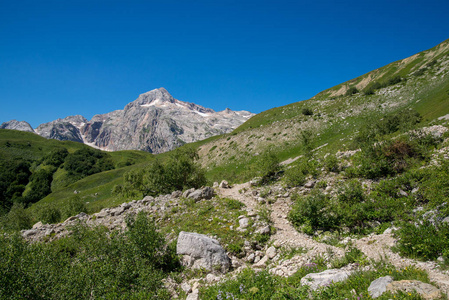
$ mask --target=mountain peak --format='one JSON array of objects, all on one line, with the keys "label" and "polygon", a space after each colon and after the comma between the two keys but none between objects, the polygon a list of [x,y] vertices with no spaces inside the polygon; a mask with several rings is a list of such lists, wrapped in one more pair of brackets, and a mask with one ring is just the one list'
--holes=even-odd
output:
[{"label": "mountain peak", "polygon": [[159,104],[168,102],[169,103],[175,103],[176,101],[173,97],[165,88],[161,87],[162,88],[155,89],[139,95],[139,97],[133,102],[137,104],[137,105],[144,106],[151,106]]}]

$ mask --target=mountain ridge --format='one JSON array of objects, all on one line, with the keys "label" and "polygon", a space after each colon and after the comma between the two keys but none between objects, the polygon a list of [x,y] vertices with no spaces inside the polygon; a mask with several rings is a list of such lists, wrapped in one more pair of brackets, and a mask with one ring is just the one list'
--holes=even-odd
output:
[{"label": "mountain ridge", "polygon": [[141,150],[153,153],[160,153],[168,151],[185,144],[221,134],[230,132],[255,114],[245,111],[234,111],[227,109],[217,112],[211,109],[193,103],[185,102],[175,99],[164,87],[141,93],[137,99],[125,105],[124,110],[116,110],[108,113],[94,115],[90,121],[80,115],[70,116],[42,124],[33,130],[28,123],[13,121],[3,123],[1,128],[12,129],[21,129],[32,132],[47,138],[80,142],[96,148],[108,151],[131,150]]}]

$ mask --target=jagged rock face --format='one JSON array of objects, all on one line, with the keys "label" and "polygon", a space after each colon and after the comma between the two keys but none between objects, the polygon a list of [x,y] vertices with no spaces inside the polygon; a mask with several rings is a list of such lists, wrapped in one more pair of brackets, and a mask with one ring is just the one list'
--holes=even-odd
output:
[{"label": "jagged rock face", "polygon": [[63,119],[57,119],[57,120],[39,125],[36,131],[38,134],[46,138],[59,140],[64,141],[66,140],[78,142],[83,142],[83,137],[81,136],[80,129],[88,120],[79,115],[74,116],[70,116]]},{"label": "jagged rock face", "polygon": [[0,125],[0,129],[9,129],[22,131],[31,132],[35,132],[29,123],[28,123],[24,121],[10,120],[12,121],[5,122]]},{"label": "jagged rock face", "polygon": [[81,129],[81,133],[84,137],[86,143],[94,145],[100,148],[113,151],[131,149],[143,150],[154,153],[161,153],[171,150],[184,144],[204,139],[212,136],[229,132],[239,126],[254,114],[245,111],[235,112],[228,109],[220,112],[191,103],[184,102],[174,99],[163,87],[140,95],[136,100],[126,105],[124,109],[101,115],[97,115]]}]

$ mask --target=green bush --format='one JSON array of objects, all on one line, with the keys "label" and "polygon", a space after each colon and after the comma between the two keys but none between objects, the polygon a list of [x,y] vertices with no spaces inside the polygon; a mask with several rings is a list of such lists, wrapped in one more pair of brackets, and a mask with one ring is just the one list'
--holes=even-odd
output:
[{"label": "green bush", "polygon": [[400,253],[408,257],[417,258],[425,260],[434,260],[440,256],[443,256],[448,263],[449,261],[449,224],[443,223],[436,226],[427,221],[423,221],[422,224],[407,223],[403,223],[400,228],[396,233],[396,235],[399,239],[397,244],[397,248]]},{"label": "green bush", "polygon": [[302,112],[302,114],[306,116],[313,115],[313,113],[312,109],[305,107],[307,108],[303,108],[301,112]]},{"label": "green bush", "polygon": [[48,224],[57,223],[61,221],[62,219],[61,211],[53,204],[49,203],[39,203],[37,204],[36,204],[32,207],[33,213],[34,218],[38,221],[40,221],[44,224]]},{"label": "green bush", "polygon": [[173,247],[167,247],[151,220],[141,213],[134,219],[128,222],[129,226],[128,231],[123,232],[115,231],[110,232],[104,227],[89,228],[81,226],[74,227],[70,235],[50,243],[29,243],[25,241],[17,234],[0,235],[0,298],[5,299],[157,299],[171,299],[161,280],[178,266],[178,259],[173,253]]},{"label": "green bush", "polygon": [[338,160],[335,155],[329,155],[325,157],[324,162],[323,164],[326,171],[331,172],[339,172],[340,168],[338,162]]},{"label": "green bush", "polygon": [[351,87],[346,91],[345,96],[351,96],[360,92],[359,91],[356,87]]},{"label": "green bush", "polygon": [[64,169],[68,172],[69,175],[74,176],[79,179],[90,175],[109,170],[113,169],[114,165],[110,155],[102,151],[86,147],[76,151],[68,155],[65,159],[64,165]]},{"label": "green bush", "polygon": [[351,180],[346,181],[344,185],[339,191],[337,198],[339,202],[344,203],[349,205],[353,205],[357,203],[364,202],[365,198],[364,192],[361,184],[359,180],[355,179]]},{"label": "green bush", "polygon": [[306,179],[309,175],[316,177],[320,174],[320,166],[317,160],[313,159],[303,158],[291,165],[291,167],[286,169],[284,175],[284,180],[287,185],[292,187],[296,186],[300,186],[305,183]]},{"label": "green bush", "polygon": [[337,215],[332,203],[330,201],[325,195],[318,191],[313,191],[310,195],[304,198],[299,197],[298,195],[294,196],[294,200],[295,202],[288,216],[289,221],[296,227],[301,229],[309,234],[316,230],[329,230],[336,229],[340,222],[340,216]]},{"label": "green bush", "polygon": [[272,149],[268,149],[258,156],[255,167],[256,175],[262,177],[262,184],[266,183],[276,178],[277,174],[281,169],[280,161],[279,159]]},{"label": "green bush", "polygon": [[24,229],[29,229],[32,225],[32,218],[28,210],[25,209],[25,205],[22,203],[14,203],[8,214],[1,218],[1,223],[2,227],[6,230],[11,230],[16,231]]},{"label": "green bush", "polygon": [[204,170],[195,162],[198,158],[197,152],[191,148],[177,148],[163,164],[157,159],[152,160],[146,168],[140,170],[128,172],[124,174],[124,183],[122,187],[118,186],[114,187],[114,193],[121,193],[125,196],[145,196],[149,195],[154,196],[162,194],[167,194],[177,190],[181,190],[191,188],[198,188],[206,184],[206,180]]},{"label": "green bush", "polygon": [[74,197],[69,198],[62,211],[62,215],[63,219],[66,219],[71,216],[74,216],[82,212],[87,213],[87,208],[85,202],[79,195],[72,196]]}]

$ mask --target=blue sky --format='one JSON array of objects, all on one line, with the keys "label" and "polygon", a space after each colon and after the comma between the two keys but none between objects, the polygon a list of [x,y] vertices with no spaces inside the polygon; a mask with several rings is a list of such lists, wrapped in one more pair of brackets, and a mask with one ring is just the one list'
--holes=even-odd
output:
[{"label": "blue sky", "polygon": [[257,113],[275,107],[310,98],[321,91],[397,60],[430,48],[449,38],[449,0],[407,1],[382,0],[372,1],[262,1],[184,1],[170,0],[156,1],[74,0],[70,1],[0,0],[0,123],[12,119],[28,121],[32,126],[79,113],[89,119],[94,115],[120,109],[143,93],[155,88],[164,87],[177,99],[196,103],[219,111],[228,107],[234,110],[247,110]]}]

